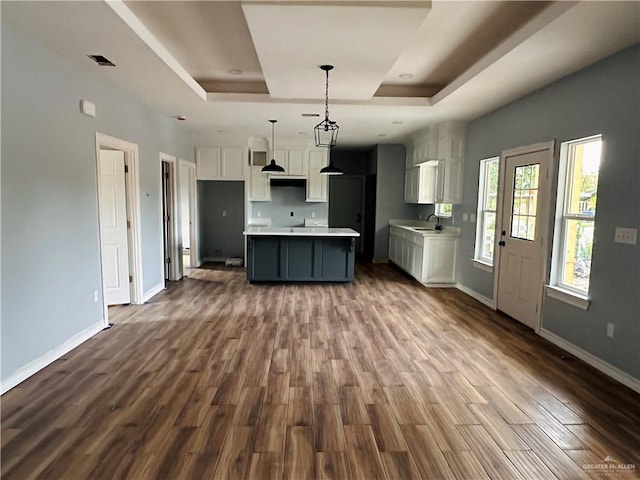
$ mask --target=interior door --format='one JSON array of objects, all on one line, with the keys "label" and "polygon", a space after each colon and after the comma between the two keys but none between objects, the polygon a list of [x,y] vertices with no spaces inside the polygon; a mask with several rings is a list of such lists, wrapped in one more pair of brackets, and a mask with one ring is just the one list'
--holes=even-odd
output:
[{"label": "interior door", "polygon": [[102,271],[106,305],[125,304],[130,303],[129,260],[126,202],[124,152],[112,150],[100,150],[99,164],[100,190],[99,206],[102,249]]},{"label": "interior door", "polygon": [[[362,177],[356,176],[346,176],[331,176],[329,182],[329,226],[333,228],[350,228],[358,232],[362,235],[363,202],[363,181]],[[356,239],[356,253],[362,254],[362,245],[361,236]]]},{"label": "interior door", "polygon": [[553,155],[553,145],[547,148],[503,153],[503,173],[502,208],[499,244],[500,248],[497,296],[497,308],[517,320],[534,329],[539,327],[540,311],[542,298],[545,267],[545,233],[549,220],[549,168]]}]

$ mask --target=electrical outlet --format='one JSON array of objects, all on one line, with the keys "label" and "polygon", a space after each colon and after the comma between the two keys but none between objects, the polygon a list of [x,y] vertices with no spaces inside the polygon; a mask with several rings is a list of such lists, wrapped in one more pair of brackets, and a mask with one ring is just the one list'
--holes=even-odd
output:
[{"label": "electrical outlet", "polygon": [[224,210],[222,212],[222,217],[226,217],[227,216],[227,212],[228,211]]},{"label": "electrical outlet", "polygon": [[259,210],[257,213],[257,217],[260,218],[261,217],[261,213]]},{"label": "electrical outlet", "polygon": [[97,303],[99,299],[98,294],[98,292],[99,291],[95,290],[93,292],[93,299],[94,303]]},{"label": "electrical outlet", "polygon": [[311,218],[315,218],[316,217],[316,213],[314,212],[311,213]]},{"label": "electrical outlet", "polygon": [[607,326],[606,334],[609,338],[613,338],[614,336],[615,325],[612,323],[608,323]]},{"label": "electrical outlet", "polygon": [[615,243],[619,243],[633,245],[637,245],[637,229],[631,228],[616,227],[615,232],[615,237],[614,239]]},{"label": "electrical outlet", "polygon": [[419,213],[419,220],[422,220],[423,216],[422,213]]},{"label": "electrical outlet", "polygon": [[469,221],[469,214],[467,212],[463,212],[463,215],[462,220],[465,222]]},{"label": "electrical outlet", "polygon": [[469,217],[469,221],[473,223],[476,221],[476,217],[475,213],[470,213]]}]

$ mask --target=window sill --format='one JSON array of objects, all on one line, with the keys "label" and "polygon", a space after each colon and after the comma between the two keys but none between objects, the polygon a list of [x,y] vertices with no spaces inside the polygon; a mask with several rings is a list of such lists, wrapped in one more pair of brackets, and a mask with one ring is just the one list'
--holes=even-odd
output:
[{"label": "window sill", "polygon": [[474,267],[489,273],[493,273],[494,269],[493,265],[477,259],[472,259],[472,263]]},{"label": "window sill", "polygon": [[546,295],[550,297],[568,304],[586,311],[590,307],[591,299],[586,296],[573,292],[567,290],[557,286],[545,285]]}]

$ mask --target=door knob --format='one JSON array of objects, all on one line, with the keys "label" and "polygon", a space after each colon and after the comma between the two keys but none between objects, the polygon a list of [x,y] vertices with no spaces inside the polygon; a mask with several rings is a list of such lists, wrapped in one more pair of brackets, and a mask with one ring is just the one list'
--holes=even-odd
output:
[{"label": "door knob", "polygon": [[499,246],[505,246],[505,242],[506,241],[502,240],[498,242]]}]

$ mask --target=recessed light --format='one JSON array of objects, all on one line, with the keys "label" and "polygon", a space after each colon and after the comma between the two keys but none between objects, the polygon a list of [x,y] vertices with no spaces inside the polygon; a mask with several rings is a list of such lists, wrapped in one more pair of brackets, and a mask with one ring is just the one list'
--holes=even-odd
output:
[{"label": "recessed light", "polygon": [[386,137],[386,134],[381,134],[383,133],[376,135],[379,137]]},{"label": "recessed light", "polygon": [[317,113],[302,113],[301,116],[304,117],[318,117],[321,116]]},{"label": "recessed light", "polygon": [[90,58],[98,64],[98,65],[103,66],[116,66],[115,64],[105,57],[101,55],[86,55]]},{"label": "recessed light", "polygon": [[396,125],[400,125],[404,123],[401,121],[392,121],[392,124]]},{"label": "recessed light", "polygon": [[227,72],[231,75],[238,75],[242,74],[242,70],[238,69],[231,69]]},{"label": "recessed light", "polygon": [[300,131],[299,130],[298,135],[311,135],[307,132]]},{"label": "recessed light", "polygon": [[409,79],[413,78],[413,74],[407,73],[403,73],[405,74],[400,74],[399,77],[401,79]]},{"label": "recessed light", "polygon": [[183,115],[179,115],[175,118],[180,121],[184,121],[188,118],[187,117]]},{"label": "recessed light", "polygon": [[219,129],[218,128],[217,133],[221,133],[222,134],[226,133],[226,131],[221,129]]}]

